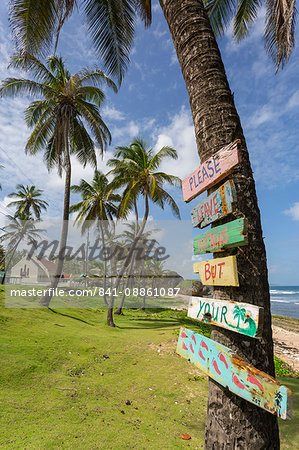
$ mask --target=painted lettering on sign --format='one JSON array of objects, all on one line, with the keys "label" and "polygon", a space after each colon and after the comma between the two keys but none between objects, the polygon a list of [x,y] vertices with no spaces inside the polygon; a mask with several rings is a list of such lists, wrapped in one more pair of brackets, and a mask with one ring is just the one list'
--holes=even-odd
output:
[{"label": "painted lettering on sign", "polygon": [[193,268],[194,273],[199,273],[201,279],[202,285],[229,286],[239,286],[239,282],[238,278],[236,256],[229,256],[229,257],[213,259],[208,261],[203,261],[198,263],[194,263]]},{"label": "painted lettering on sign", "polygon": [[239,302],[198,297],[191,297],[189,302],[188,317],[218,326],[252,337],[260,337],[261,335],[263,324],[263,308],[253,305]]},{"label": "painted lettering on sign", "polygon": [[247,235],[247,221],[243,218],[242,218],[227,223],[211,229],[202,234],[195,237],[193,241],[194,251],[195,255],[204,253],[221,251],[227,248],[238,246],[246,245],[248,244]]},{"label": "painted lettering on sign", "polygon": [[269,375],[257,369],[240,358],[230,349],[206,337],[196,333],[188,329],[181,328],[177,348],[177,353],[188,360],[213,379],[237,395],[273,414],[276,414],[283,419],[287,419],[291,418],[292,393],[287,387],[282,385]]},{"label": "painted lettering on sign", "polygon": [[232,180],[228,180],[214,192],[210,195],[201,203],[191,210],[191,214],[192,222],[193,227],[197,227],[203,228],[208,225],[219,219],[224,217],[232,212],[236,201],[236,195],[235,188],[234,184]]},{"label": "painted lettering on sign", "polygon": [[237,140],[218,151],[214,156],[206,161],[190,175],[182,181],[182,185],[184,201],[188,202],[198,195],[218,182],[229,174],[236,165],[240,163],[241,159],[241,156],[239,148],[240,140]]}]

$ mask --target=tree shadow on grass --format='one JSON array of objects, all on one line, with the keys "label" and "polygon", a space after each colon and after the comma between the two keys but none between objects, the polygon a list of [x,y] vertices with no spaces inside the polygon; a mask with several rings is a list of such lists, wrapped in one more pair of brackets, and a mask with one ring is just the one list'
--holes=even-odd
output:
[{"label": "tree shadow on grass", "polygon": [[[211,326],[200,322],[190,318],[180,312],[180,314],[166,309],[158,309],[156,310],[150,310],[150,314],[157,314],[157,316],[151,317],[139,317],[141,316],[133,317],[128,317],[130,322],[134,322],[136,325],[132,324],[132,326],[117,324],[117,327],[121,329],[157,329],[182,327],[186,327],[190,328],[196,332],[202,333],[206,336],[210,336],[211,330]],[[163,317],[164,312],[168,314],[173,317]],[[145,311],[145,313],[149,313],[149,311]],[[159,318],[159,312],[161,315]]]},{"label": "tree shadow on grass", "polygon": [[67,317],[84,323],[91,326],[93,326],[95,325],[81,318],[74,316],[57,311],[51,308],[48,308],[50,311],[61,316]]}]

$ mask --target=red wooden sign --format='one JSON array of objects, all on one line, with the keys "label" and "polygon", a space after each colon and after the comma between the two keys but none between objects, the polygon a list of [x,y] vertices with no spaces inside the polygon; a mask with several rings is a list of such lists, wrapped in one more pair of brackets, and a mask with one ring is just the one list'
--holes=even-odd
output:
[{"label": "red wooden sign", "polygon": [[212,157],[199,166],[195,171],[182,181],[182,185],[184,201],[188,202],[206,190],[214,185],[228,175],[236,165],[240,163],[241,159],[241,156],[239,148],[240,140],[237,140],[223,148]]}]

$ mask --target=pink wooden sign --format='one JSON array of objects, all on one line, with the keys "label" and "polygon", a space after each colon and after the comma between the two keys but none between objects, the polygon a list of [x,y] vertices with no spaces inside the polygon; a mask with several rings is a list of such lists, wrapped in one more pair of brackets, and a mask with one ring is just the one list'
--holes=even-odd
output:
[{"label": "pink wooden sign", "polygon": [[199,166],[198,168],[182,181],[182,185],[184,201],[188,202],[206,190],[214,185],[228,175],[236,165],[240,163],[241,159],[241,156],[239,148],[240,140],[238,139],[220,150],[212,157]]}]

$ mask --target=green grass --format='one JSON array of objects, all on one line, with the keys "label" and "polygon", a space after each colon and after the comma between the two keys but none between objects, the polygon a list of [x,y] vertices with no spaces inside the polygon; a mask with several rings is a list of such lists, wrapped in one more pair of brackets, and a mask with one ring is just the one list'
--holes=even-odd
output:
[{"label": "green grass", "polygon": [[[175,449],[185,448],[189,444],[192,449],[203,448],[203,443],[208,387],[207,377],[202,375],[197,369],[175,354],[179,326],[186,326],[209,336],[209,326],[199,324],[186,317],[186,312],[153,310],[143,311],[125,310],[125,316],[116,317],[117,328],[113,329],[105,325],[106,310],[78,309],[51,310],[41,309],[10,309],[0,306],[0,356],[1,360],[0,379],[1,396],[0,411],[0,447],[6,449],[96,449],[100,448]],[[297,393],[294,397],[294,420],[290,422],[280,421],[283,448],[296,448],[297,437],[295,425],[299,409]],[[293,378],[282,379],[294,392],[298,392],[298,380]],[[179,437],[181,433],[191,434],[191,441],[184,441]],[[3,306],[3,295],[0,291],[1,302]]]}]

